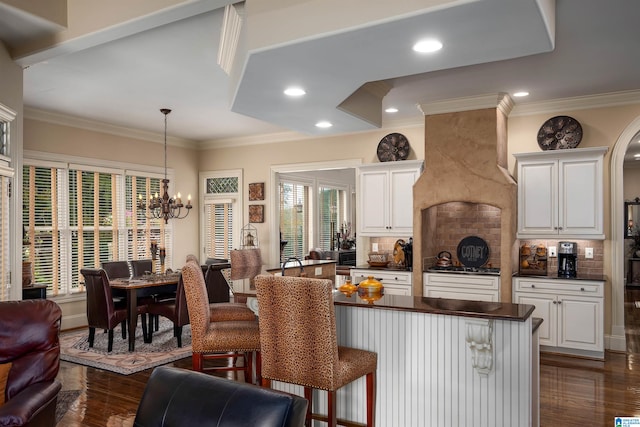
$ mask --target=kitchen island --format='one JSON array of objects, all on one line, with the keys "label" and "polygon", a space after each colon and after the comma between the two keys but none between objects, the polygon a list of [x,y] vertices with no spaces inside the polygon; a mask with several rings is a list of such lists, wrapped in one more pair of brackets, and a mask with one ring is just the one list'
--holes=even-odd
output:
[{"label": "kitchen island", "polygon": [[[292,259],[284,265],[284,275],[291,276],[298,276],[303,275],[306,277],[322,279],[330,279],[335,285],[336,267],[337,260],[304,260]],[[282,265],[276,267],[266,268],[266,272],[270,274],[277,274],[282,275],[283,269]]]},{"label": "kitchen island", "polygon": [[[385,295],[369,304],[355,293],[349,296],[336,291],[334,295],[338,341],[342,345],[378,352],[376,425],[381,427],[408,426],[422,427],[427,426],[538,426],[538,376],[539,368],[537,331],[531,316],[535,308],[530,305],[391,295]],[[366,403],[364,377],[338,391],[338,418],[364,423]],[[252,291],[246,280],[231,284],[238,296],[249,297]],[[273,381],[272,387],[303,396],[302,387]],[[314,406],[319,412],[326,411],[326,393],[317,391],[314,395]]]}]

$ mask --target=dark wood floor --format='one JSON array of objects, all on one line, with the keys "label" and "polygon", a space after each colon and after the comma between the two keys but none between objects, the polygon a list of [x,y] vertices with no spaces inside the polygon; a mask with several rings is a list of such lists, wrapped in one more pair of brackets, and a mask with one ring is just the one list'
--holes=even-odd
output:
[{"label": "dark wood floor", "polygon": [[[627,344],[629,351],[625,353],[606,352],[605,362],[544,354],[541,358],[540,398],[541,426],[613,426],[614,416],[640,416],[640,309],[634,302],[640,300],[640,290],[627,290],[625,298],[625,322],[627,326]],[[125,376],[62,361],[59,377],[63,384],[63,390],[82,390],[81,394],[58,424],[58,427],[84,426],[91,427],[123,427],[132,425],[140,398],[151,370]],[[191,358],[185,358],[170,365],[186,368],[191,368]]]}]

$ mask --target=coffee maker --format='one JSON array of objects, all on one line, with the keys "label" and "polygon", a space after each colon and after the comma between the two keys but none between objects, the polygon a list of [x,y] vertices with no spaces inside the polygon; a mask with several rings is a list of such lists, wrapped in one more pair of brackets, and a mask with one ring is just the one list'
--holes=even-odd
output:
[{"label": "coffee maker", "polygon": [[559,242],[558,255],[558,277],[569,278],[576,277],[577,269],[577,242]]}]

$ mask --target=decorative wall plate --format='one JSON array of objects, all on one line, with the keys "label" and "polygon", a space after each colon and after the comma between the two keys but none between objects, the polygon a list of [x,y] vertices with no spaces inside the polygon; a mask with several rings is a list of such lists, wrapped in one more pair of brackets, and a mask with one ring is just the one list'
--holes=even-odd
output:
[{"label": "decorative wall plate", "polygon": [[406,137],[399,133],[390,133],[380,140],[377,149],[377,157],[382,162],[402,160],[406,160],[410,150],[410,146]]},{"label": "decorative wall plate", "polygon": [[458,245],[457,250],[457,255],[460,262],[466,267],[473,267],[478,268],[485,265],[489,258],[489,246],[485,240],[477,236],[469,236],[462,239]]},{"label": "decorative wall plate", "polygon": [[537,137],[538,144],[542,150],[570,149],[578,146],[582,138],[582,128],[579,122],[573,118],[568,116],[557,116],[546,120],[539,130]]}]

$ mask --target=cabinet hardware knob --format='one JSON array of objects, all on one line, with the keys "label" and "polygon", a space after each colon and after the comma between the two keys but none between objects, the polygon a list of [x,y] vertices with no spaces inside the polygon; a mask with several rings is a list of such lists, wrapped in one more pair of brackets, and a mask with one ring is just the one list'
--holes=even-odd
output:
[{"label": "cabinet hardware knob", "polygon": [[585,291],[585,288],[581,288],[581,291]]},{"label": "cabinet hardware knob", "polygon": [[563,227],[558,227],[559,230],[563,230]]},{"label": "cabinet hardware knob", "polygon": [[531,288],[535,288],[535,284],[534,286],[532,283]]},{"label": "cabinet hardware knob", "polygon": [[562,304],[562,301],[558,301],[558,304]]}]

